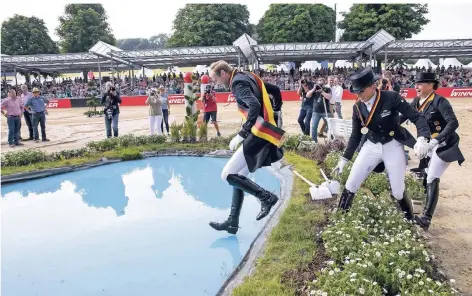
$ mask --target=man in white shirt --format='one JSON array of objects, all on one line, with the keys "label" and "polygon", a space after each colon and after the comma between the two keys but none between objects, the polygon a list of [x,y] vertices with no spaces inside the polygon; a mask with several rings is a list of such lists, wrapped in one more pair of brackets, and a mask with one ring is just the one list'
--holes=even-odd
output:
[{"label": "man in white shirt", "polygon": [[342,104],[341,103],[342,101],[343,89],[338,78],[336,77],[333,82],[333,85],[331,85],[331,92],[332,96],[331,101],[330,103],[335,105],[334,106],[335,111],[338,115],[339,120],[340,119],[344,118],[342,116],[342,112],[341,108]]}]

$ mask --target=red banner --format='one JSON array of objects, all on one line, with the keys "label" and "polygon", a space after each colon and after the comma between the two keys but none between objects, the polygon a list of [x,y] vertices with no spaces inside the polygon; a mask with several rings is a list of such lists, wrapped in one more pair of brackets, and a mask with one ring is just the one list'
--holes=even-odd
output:
[{"label": "red banner", "polygon": [[47,108],[71,108],[71,104],[70,99],[49,99],[49,104],[48,102]]}]

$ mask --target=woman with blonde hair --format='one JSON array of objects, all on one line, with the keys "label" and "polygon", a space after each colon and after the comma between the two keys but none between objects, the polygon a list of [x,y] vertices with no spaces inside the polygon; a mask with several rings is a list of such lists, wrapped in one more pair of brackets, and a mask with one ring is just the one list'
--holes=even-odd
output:
[{"label": "woman with blonde hair", "polygon": [[154,127],[157,126],[157,133],[158,135],[162,135],[162,127],[161,125],[163,116],[162,109],[162,102],[160,98],[156,95],[156,90],[152,89],[149,96],[145,102],[145,104],[150,106],[149,111],[150,135],[154,135]]}]

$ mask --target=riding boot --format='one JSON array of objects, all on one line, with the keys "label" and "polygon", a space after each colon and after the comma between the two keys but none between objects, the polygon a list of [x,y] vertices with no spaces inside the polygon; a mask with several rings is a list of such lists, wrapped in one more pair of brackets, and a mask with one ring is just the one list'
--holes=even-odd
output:
[{"label": "riding boot", "polygon": [[264,189],[254,182],[248,178],[244,176],[237,174],[230,174],[227,178],[228,183],[233,186],[242,190],[247,193],[252,195],[259,199],[261,203],[261,212],[257,215],[256,220],[260,220],[265,217],[269,214],[271,209],[277,202],[278,198],[275,194]]},{"label": "riding boot", "polygon": [[398,203],[402,212],[405,214],[405,218],[409,220],[412,220],[414,216],[413,213],[413,208],[411,200],[407,197],[406,193],[404,191],[403,196],[404,197],[400,200],[398,200]]},{"label": "riding boot", "polygon": [[229,218],[224,222],[220,223],[214,222],[210,222],[209,225],[216,230],[221,231],[225,230],[231,234],[236,234],[238,230],[239,226],[239,218],[243,202],[244,196],[244,192],[240,189],[234,187],[233,192],[232,203]]},{"label": "riding boot", "polygon": [[422,184],[424,189],[425,195],[427,192],[427,173],[424,173],[423,182]]},{"label": "riding boot", "polygon": [[439,187],[440,179],[436,177],[431,183],[427,184],[427,194],[426,201],[422,217],[416,216],[415,217],[416,222],[425,230],[428,230],[429,226],[430,226],[432,217],[434,213],[438,201],[439,193]]},{"label": "riding boot", "polygon": [[340,209],[346,212],[348,212],[351,207],[353,200],[355,196],[355,193],[348,191],[350,190],[344,189],[340,198],[338,206],[338,209]]}]

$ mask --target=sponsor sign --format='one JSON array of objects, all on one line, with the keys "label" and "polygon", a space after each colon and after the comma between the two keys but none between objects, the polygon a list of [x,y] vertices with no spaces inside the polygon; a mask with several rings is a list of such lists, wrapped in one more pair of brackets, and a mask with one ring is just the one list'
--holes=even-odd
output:
[{"label": "sponsor sign", "polygon": [[57,108],[71,108],[71,104],[70,99],[50,99],[48,104],[47,107],[48,108],[54,109]]}]

